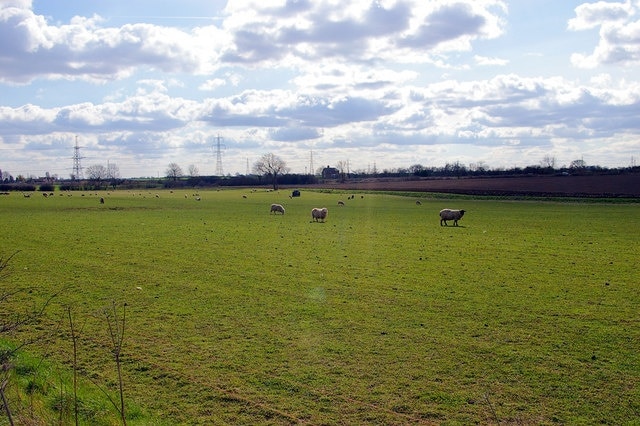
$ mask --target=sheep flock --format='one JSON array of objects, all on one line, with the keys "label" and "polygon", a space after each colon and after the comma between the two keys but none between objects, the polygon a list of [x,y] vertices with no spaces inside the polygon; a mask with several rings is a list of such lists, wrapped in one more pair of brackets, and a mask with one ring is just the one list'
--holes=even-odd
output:
[{"label": "sheep flock", "polygon": [[[449,226],[448,222],[452,221],[454,227],[459,227],[458,222],[462,219],[466,212],[464,209],[454,209],[446,208],[439,211],[440,222],[440,226]],[[325,207],[317,207],[311,209],[311,222],[325,222],[328,215],[328,209]],[[281,215],[285,215],[285,208],[282,204],[274,203],[270,205],[270,214]],[[348,204],[342,199],[337,199],[337,207],[344,208]],[[106,197],[98,196],[99,204],[106,204]],[[32,193],[26,192],[22,192],[23,198],[30,198]],[[54,193],[43,193],[43,197],[47,198],[54,195]],[[195,201],[201,201],[199,194],[193,194]],[[346,200],[352,200],[356,198],[355,195],[349,195]],[[421,207],[422,203],[420,200],[416,200],[414,204]],[[155,198],[160,198],[159,194],[152,194],[149,191],[148,195],[155,196]],[[0,192],[0,195],[10,195],[10,192]],[[89,193],[89,195],[98,195],[98,193]],[[188,194],[184,194],[184,199],[188,198]],[[242,195],[243,198],[248,198],[247,195]],[[143,196],[143,193],[137,194],[132,194]],[[71,196],[68,190],[66,195]],[[86,196],[83,192],[81,195]],[[110,193],[105,194],[110,196]],[[61,192],[59,195],[62,196]]]}]

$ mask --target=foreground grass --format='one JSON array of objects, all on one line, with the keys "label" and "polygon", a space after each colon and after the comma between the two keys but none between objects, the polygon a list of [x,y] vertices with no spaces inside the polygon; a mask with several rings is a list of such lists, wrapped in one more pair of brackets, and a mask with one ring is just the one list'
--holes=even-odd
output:
[{"label": "foreground grass", "polygon": [[[340,194],[303,192],[302,198],[288,199],[288,192],[201,191],[202,202],[186,191],[149,193],[113,192],[101,206],[94,195],[23,199],[16,195],[0,199],[3,228],[0,244],[5,252],[21,251],[12,261],[12,276],[1,284],[29,290],[23,297],[31,303],[59,293],[40,325],[26,329],[14,339],[41,338],[29,349],[47,353],[62,366],[71,363],[71,343],[64,316],[71,307],[81,325],[79,352],[82,374],[113,392],[116,388],[116,376],[104,312],[111,304],[128,305],[124,351],[125,397],[145,408],[149,423],[230,424],[317,424],[500,423],[550,424],[633,423],[640,414],[640,329],[638,325],[638,205],[423,199],[418,207],[415,198],[370,194],[350,200]],[[445,206],[469,211],[458,228],[439,226],[437,211]],[[330,210],[327,223],[310,223],[309,209],[326,205]],[[269,215],[269,203],[280,202],[288,209],[285,216]],[[345,200],[346,207],[336,207],[338,198]]]},{"label": "foreground grass", "polygon": [[[0,343],[0,355],[10,351],[16,355],[11,358],[11,369],[9,373],[3,371],[3,378],[9,378],[5,391],[14,425],[66,425],[75,424],[76,414],[79,423],[84,425],[105,426],[121,424],[115,406],[118,396],[114,393],[105,392],[104,387],[93,383],[85,377],[80,379],[74,386],[73,374],[63,365],[54,365],[47,360],[45,356],[35,356],[23,350],[18,349],[3,339]],[[133,425],[145,425],[150,418],[136,405],[130,402],[127,405],[127,423]],[[4,405],[1,410],[0,425],[9,424]]]}]

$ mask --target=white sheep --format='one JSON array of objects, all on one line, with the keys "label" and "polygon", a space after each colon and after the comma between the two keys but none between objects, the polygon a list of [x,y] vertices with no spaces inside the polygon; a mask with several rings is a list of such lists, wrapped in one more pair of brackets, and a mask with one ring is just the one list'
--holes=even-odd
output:
[{"label": "white sheep", "polygon": [[312,218],[312,220],[317,221],[318,221],[322,220],[323,223],[326,218],[328,213],[328,209],[326,208],[313,208],[311,212]]},{"label": "white sheep", "polygon": [[285,210],[283,206],[279,204],[272,204],[270,208],[270,214],[272,213],[276,214],[279,212],[284,215],[285,214]]},{"label": "white sheep", "polygon": [[337,202],[338,207],[339,206],[343,206],[345,205],[344,201],[340,200]]},{"label": "white sheep", "polygon": [[444,221],[444,226],[448,226],[447,224],[447,220],[454,220],[454,226],[458,226],[458,222],[463,216],[466,210],[462,210],[442,209],[439,213],[441,219],[439,224],[442,226]]}]

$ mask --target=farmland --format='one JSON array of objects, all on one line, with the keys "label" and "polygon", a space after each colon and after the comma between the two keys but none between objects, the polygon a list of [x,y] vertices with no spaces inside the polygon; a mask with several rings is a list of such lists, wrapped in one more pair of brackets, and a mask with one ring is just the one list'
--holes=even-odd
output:
[{"label": "farmland", "polygon": [[[234,190],[217,191],[189,191],[79,193],[25,198],[16,193],[0,198],[2,258],[15,253],[1,288],[25,289],[1,305],[6,315],[55,296],[38,323],[10,336],[18,342],[37,337],[27,350],[44,355],[62,369],[70,370],[72,349],[67,312],[72,313],[78,328],[78,363],[83,377],[115,394],[117,382],[105,312],[112,306],[127,313],[122,353],[125,399],[140,409],[130,424],[440,424],[499,423],[534,424],[600,423],[615,424],[637,421],[640,415],[640,326],[637,313],[640,247],[637,236],[640,204],[550,202],[430,198],[428,194],[392,194],[355,192],[303,191],[302,197],[290,199],[288,191]],[[466,209],[459,227],[440,227],[437,211],[445,207]],[[311,222],[311,207],[329,207],[326,223]],[[270,203],[283,203],[286,215],[269,215]]]}]

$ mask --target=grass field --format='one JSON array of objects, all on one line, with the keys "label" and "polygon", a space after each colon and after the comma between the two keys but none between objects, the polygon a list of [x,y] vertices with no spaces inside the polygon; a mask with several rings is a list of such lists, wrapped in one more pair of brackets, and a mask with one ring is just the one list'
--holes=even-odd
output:
[{"label": "grass field", "polygon": [[[14,255],[0,289],[25,289],[0,305],[5,317],[56,295],[39,323],[9,337],[17,342],[37,336],[27,351],[44,355],[54,365],[50,387],[55,394],[55,370],[70,370],[72,354],[68,309],[72,312],[78,335],[78,359],[82,378],[114,395],[117,391],[117,376],[105,313],[114,305],[126,318],[122,352],[125,400],[133,407],[129,424],[488,424],[640,424],[640,283],[639,204],[573,203],[420,198],[382,194],[346,194],[303,191],[300,198],[289,199],[289,193],[244,190],[200,191],[197,202],[192,191],[148,193],[144,191],[23,197],[19,194],[0,197],[0,258]],[[467,210],[458,227],[439,227],[438,210],[447,207]],[[329,207],[327,223],[311,223],[311,207]],[[285,216],[268,214],[272,201],[284,204]]]}]

